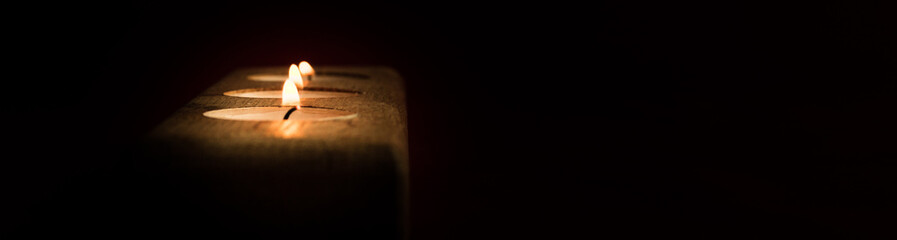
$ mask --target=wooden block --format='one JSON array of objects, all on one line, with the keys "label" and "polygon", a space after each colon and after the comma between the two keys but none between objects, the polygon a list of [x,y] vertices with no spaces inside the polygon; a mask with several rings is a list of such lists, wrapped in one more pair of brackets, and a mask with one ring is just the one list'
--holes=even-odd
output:
[{"label": "wooden block", "polygon": [[406,236],[408,160],[406,114],[403,85],[397,72],[387,67],[316,67],[318,73],[315,79],[306,85],[308,89],[336,89],[361,92],[353,96],[336,98],[302,99],[302,105],[335,109],[357,113],[355,118],[321,121],[242,121],[215,119],[203,116],[204,112],[218,109],[252,107],[278,107],[281,99],[225,97],[224,92],[245,89],[279,89],[283,82],[250,80],[249,76],[286,74],[287,66],[241,69],[232,73],[180,109],[150,133],[137,164],[146,174],[148,192],[145,197],[160,204],[148,214],[165,219],[161,215],[170,214],[173,222],[164,224],[161,228],[217,231],[220,235],[241,234],[252,236],[286,235],[335,238],[352,237],[397,239]]}]

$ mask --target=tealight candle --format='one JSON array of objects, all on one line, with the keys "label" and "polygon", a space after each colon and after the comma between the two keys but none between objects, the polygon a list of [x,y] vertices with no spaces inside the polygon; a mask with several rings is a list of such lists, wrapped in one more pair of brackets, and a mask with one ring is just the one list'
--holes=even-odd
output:
[{"label": "tealight candle", "polygon": [[[370,79],[369,75],[354,72],[334,71],[317,72],[307,61],[301,61],[297,66],[299,71],[304,79],[305,83],[319,79],[344,79],[348,78],[357,79]],[[261,74],[256,74],[248,75],[247,78],[252,81],[273,82],[280,82],[289,76],[282,74],[277,74],[263,73]]]},{"label": "tealight candle", "polygon": [[303,78],[308,81],[312,81],[315,74],[315,71],[307,61],[301,61],[298,66],[299,71],[300,71]]},{"label": "tealight candle", "polygon": [[[310,88],[307,87],[298,91],[302,99],[321,98],[329,98],[350,97],[359,95],[361,93],[344,90],[332,89]],[[260,88],[253,89],[243,89],[225,92],[222,94],[226,96],[250,98],[281,98],[282,94],[281,90]]]},{"label": "tealight candle", "polygon": [[275,82],[284,81],[284,77],[292,77],[301,78],[301,80],[294,80],[295,82],[300,83],[304,86],[309,82],[312,81],[315,75],[315,72],[311,65],[306,61],[302,61],[298,64],[293,64],[291,65],[287,76],[276,74],[263,74],[251,75],[247,77],[251,80],[260,81],[268,81]]},{"label": "tealight candle", "polygon": [[300,89],[304,88],[305,84],[304,85],[302,74],[297,65],[295,64],[291,64],[291,65],[288,72],[288,76],[285,82],[294,82],[296,86]]},{"label": "tealight candle", "polygon": [[[360,80],[370,79],[372,77],[365,74],[346,72],[328,72],[320,71],[315,74],[313,78],[316,81],[339,80],[355,79]],[[288,76],[285,74],[263,73],[253,74],[247,76],[246,78],[251,81],[268,82],[282,82]]]},{"label": "tealight candle", "polygon": [[249,121],[278,121],[289,120],[312,121],[338,120],[345,119],[351,119],[357,117],[356,113],[334,109],[313,107],[309,106],[303,106],[299,108],[293,107],[256,107],[234,108],[215,110],[204,112],[203,115],[207,117],[219,119]]}]

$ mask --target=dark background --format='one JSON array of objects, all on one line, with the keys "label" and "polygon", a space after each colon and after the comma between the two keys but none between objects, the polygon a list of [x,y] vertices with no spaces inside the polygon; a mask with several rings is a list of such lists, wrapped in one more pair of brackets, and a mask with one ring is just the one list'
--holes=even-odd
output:
[{"label": "dark background", "polygon": [[173,4],[139,3],[11,6],[3,22],[8,76],[4,80],[5,156],[3,160],[3,231],[27,234],[124,234],[113,226],[127,223],[134,208],[124,192],[131,191],[122,162],[143,134],[213,83],[239,67],[284,65],[306,59],[314,65],[382,65],[396,68],[406,80],[412,169],[411,198],[412,239],[487,239],[513,237],[609,237],[686,236],[717,239],[748,238],[859,238],[893,236],[895,205],[895,110],[897,94],[893,5],[829,2],[804,4],[726,3],[591,3],[587,5],[553,2],[486,6],[482,2],[360,3],[295,3],[221,2],[213,4]]}]

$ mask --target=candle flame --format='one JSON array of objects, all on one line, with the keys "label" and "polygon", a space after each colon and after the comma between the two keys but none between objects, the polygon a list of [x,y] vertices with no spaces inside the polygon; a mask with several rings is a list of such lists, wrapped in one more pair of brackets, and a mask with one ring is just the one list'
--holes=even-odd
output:
[{"label": "candle flame", "polygon": [[296,106],[297,109],[301,108],[300,105],[300,97],[299,92],[297,88],[296,83],[293,82],[293,78],[288,78],[284,83],[282,93],[282,106]]},{"label": "candle flame", "polygon": [[311,65],[306,61],[301,61],[298,66],[299,69],[303,76],[308,76],[313,75],[316,73],[315,72]]},{"label": "candle flame", "polygon": [[288,76],[288,81],[291,80],[296,84],[297,84],[299,88],[304,88],[304,85],[302,77],[302,73],[299,68],[296,64],[292,64],[289,69]]}]

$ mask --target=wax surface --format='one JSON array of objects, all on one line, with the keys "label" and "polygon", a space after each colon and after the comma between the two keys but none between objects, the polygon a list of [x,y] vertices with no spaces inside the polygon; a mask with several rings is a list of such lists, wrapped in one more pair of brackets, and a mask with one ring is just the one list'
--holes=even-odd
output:
[{"label": "wax surface", "polygon": [[[282,90],[269,90],[247,89],[242,90],[238,90],[225,92],[223,94],[227,96],[239,97],[252,98],[278,98],[278,99],[282,97]],[[301,99],[314,98],[326,98],[349,97],[356,96],[356,93],[346,92],[323,91],[307,90],[299,90],[300,97]]]},{"label": "wax surface", "polygon": [[[204,112],[203,115],[207,117],[220,119],[231,120],[256,121],[281,121],[289,110],[294,107],[249,107],[245,108],[234,108],[215,110]],[[291,113],[288,120],[315,121],[335,120],[344,119],[350,119],[356,117],[357,113],[333,109],[321,108],[303,107]]]}]

